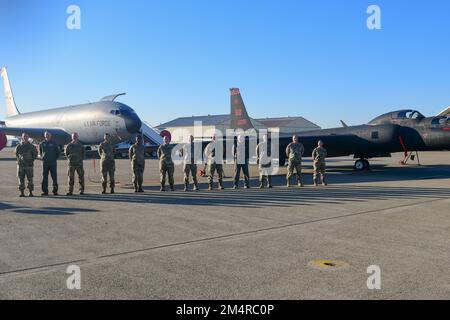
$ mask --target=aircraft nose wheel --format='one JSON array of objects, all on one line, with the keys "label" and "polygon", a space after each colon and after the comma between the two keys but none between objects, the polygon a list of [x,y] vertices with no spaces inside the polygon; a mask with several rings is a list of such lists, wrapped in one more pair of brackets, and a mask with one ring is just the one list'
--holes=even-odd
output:
[{"label": "aircraft nose wheel", "polygon": [[368,160],[362,159],[358,159],[360,160],[355,161],[354,168],[355,170],[360,171],[369,170],[370,168],[370,164]]}]

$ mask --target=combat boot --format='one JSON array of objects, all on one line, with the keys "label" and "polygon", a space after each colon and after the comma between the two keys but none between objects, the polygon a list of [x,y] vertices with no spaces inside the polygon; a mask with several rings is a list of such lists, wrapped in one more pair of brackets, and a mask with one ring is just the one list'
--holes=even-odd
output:
[{"label": "combat boot", "polygon": [[188,184],[185,184],[184,187],[184,189],[183,189],[185,192],[189,191],[188,186]]},{"label": "combat boot", "polygon": [[221,182],[219,182],[219,190],[224,190],[223,183]]},{"label": "combat boot", "polygon": [[267,178],[268,182],[268,188],[273,188],[272,184],[272,180],[270,176]]},{"label": "combat boot", "polygon": [[300,179],[298,180],[297,181],[297,186],[300,187],[304,187],[304,185],[301,179]]},{"label": "combat boot", "polygon": [[172,183],[170,186],[170,190],[173,191],[175,191],[174,186]]},{"label": "combat boot", "polygon": [[321,177],[321,181],[323,186],[327,186],[327,185],[326,181],[324,177]]},{"label": "combat boot", "polygon": [[102,194],[106,194],[106,187],[104,186],[103,185]]},{"label": "combat boot", "polygon": [[199,191],[199,187],[197,183],[196,185],[195,183],[193,191],[194,190],[195,191]]},{"label": "combat boot", "polygon": [[316,188],[318,186],[317,181],[314,177],[313,182],[313,184]]},{"label": "combat boot", "polygon": [[134,184],[134,192],[137,193],[138,191],[138,185],[136,184]]},{"label": "combat boot", "polygon": [[72,193],[74,192],[70,191],[66,193],[67,196],[71,196],[74,194]]},{"label": "combat boot", "polygon": [[209,183],[208,186],[208,191],[212,191],[213,190],[213,186],[212,183]]},{"label": "combat boot", "polygon": [[247,184],[243,187],[246,189],[250,189],[250,185],[248,184]]},{"label": "combat boot", "polygon": [[162,192],[166,191],[165,186],[166,185],[161,184],[160,191]]},{"label": "combat boot", "polygon": [[138,192],[140,193],[144,193],[144,191],[141,184],[140,186],[139,184]]},{"label": "combat boot", "polygon": [[239,188],[240,187],[236,184],[234,184],[233,186],[233,190],[234,188],[235,190]]},{"label": "combat boot", "polygon": [[22,190],[21,189],[19,197],[25,197],[24,191]]},{"label": "combat boot", "polygon": [[291,185],[290,179],[288,179],[287,182],[286,186],[289,188]]},{"label": "combat boot", "polygon": [[115,192],[114,188],[111,188],[110,191],[111,194],[115,194]]},{"label": "combat boot", "polygon": [[260,183],[259,188],[262,189],[265,187],[263,183]]},{"label": "combat boot", "polygon": [[30,197],[34,197],[33,193],[30,189],[28,196]]}]

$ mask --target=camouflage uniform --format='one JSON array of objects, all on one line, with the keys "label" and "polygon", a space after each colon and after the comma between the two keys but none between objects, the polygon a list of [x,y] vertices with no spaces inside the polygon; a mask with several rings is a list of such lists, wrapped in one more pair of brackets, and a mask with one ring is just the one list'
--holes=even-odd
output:
[{"label": "camouflage uniform", "polygon": [[183,159],[183,164],[184,180],[185,190],[188,191],[189,181],[189,177],[191,174],[193,179],[194,185],[194,190],[199,190],[197,176],[197,165],[195,159],[195,151],[196,147],[201,148],[201,146],[196,146],[195,143],[185,143],[181,152]]},{"label": "camouflage uniform", "polygon": [[289,186],[292,175],[294,174],[294,169],[296,172],[298,186],[303,186],[301,172],[302,174],[302,157],[304,152],[304,148],[303,144],[299,143],[292,143],[287,146],[286,151],[286,155],[288,159],[287,185]]},{"label": "camouflage uniform", "polygon": [[218,164],[215,159],[217,142],[213,141],[206,146],[204,153],[206,158],[207,158],[208,170],[208,176],[209,174],[208,181],[209,189],[211,190],[213,186],[213,180],[215,172],[217,171],[218,177],[219,189],[223,189],[223,177],[224,173],[223,166],[222,164]]},{"label": "camouflage uniform", "polygon": [[320,174],[321,178],[322,185],[326,185],[325,177],[326,163],[327,151],[324,147],[318,147],[313,150],[312,154],[313,162],[313,179],[315,186],[317,183],[317,175]]},{"label": "camouflage uniform", "polygon": [[246,188],[250,188],[250,180],[248,162],[249,164],[249,155],[248,148],[244,141],[240,144],[239,142],[233,146],[232,152],[234,157],[235,163],[235,171],[234,184],[234,188],[238,188],[240,177],[240,173],[242,169],[244,177],[244,183]]},{"label": "camouflage uniform", "polygon": [[133,176],[132,179],[136,192],[138,191],[143,192],[142,186],[143,182],[143,178],[145,167],[145,145],[136,143],[130,147],[129,151],[129,155],[132,165]]},{"label": "camouflage uniform", "polygon": [[43,171],[42,190],[43,194],[48,194],[48,176],[50,172],[52,178],[53,184],[53,193],[57,194],[58,190],[57,169],[57,160],[60,155],[60,149],[57,144],[50,140],[51,141],[46,141],[42,142],[39,146],[39,150],[42,162]]},{"label": "camouflage uniform", "polygon": [[257,157],[258,161],[260,176],[260,188],[264,188],[267,182],[269,188],[272,188],[272,171],[270,159],[271,156],[269,144],[262,142],[257,145],[256,152]]},{"label": "camouflage uniform", "polygon": [[69,194],[73,194],[75,176],[75,172],[77,172],[79,179],[80,190],[80,194],[84,194],[85,186],[84,171],[83,162],[85,154],[85,150],[83,145],[79,142],[72,142],[67,145],[65,150],[65,154],[68,160],[68,172]]},{"label": "camouflage uniform", "polygon": [[19,183],[19,189],[22,196],[25,189],[25,178],[27,178],[28,184],[27,186],[31,194],[34,189],[33,179],[34,173],[34,162],[37,158],[38,154],[35,146],[28,142],[26,143],[22,143],[17,146],[15,150],[15,154],[17,159],[17,172]]},{"label": "camouflage uniform", "polygon": [[113,145],[109,142],[102,142],[99,147],[98,151],[101,158],[100,163],[101,170],[102,176],[102,184],[103,192],[106,192],[107,184],[107,178],[109,174],[111,192],[114,193],[115,183],[115,166],[114,149]]},{"label": "camouflage uniform", "polygon": [[172,160],[172,155],[173,145],[167,144],[163,144],[158,148],[157,152],[157,156],[159,160],[160,177],[161,189],[164,190],[166,181],[166,173],[168,176],[169,183],[171,190],[174,190],[174,164]]}]

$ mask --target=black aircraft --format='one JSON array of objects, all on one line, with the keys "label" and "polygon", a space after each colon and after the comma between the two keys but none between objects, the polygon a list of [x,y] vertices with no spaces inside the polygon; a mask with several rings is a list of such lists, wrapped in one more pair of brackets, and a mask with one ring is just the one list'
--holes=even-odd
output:
[{"label": "black aircraft", "polygon": [[[292,135],[297,135],[305,148],[305,156],[310,156],[318,141],[322,139],[330,157],[336,157],[353,155],[356,160],[354,166],[356,170],[368,170],[370,165],[368,159],[378,157],[386,157],[395,152],[404,152],[406,160],[411,151],[435,151],[450,150],[450,118],[448,110],[435,117],[426,117],[416,110],[400,110],[384,114],[374,119],[367,124],[355,126],[348,126],[343,123],[343,127],[300,132],[287,135],[280,135],[279,144],[279,149],[280,164],[284,164],[286,159],[285,150],[287,146],[292,140]],[[247,130],[254,128],[247,112],[242,98],[239,89],[231,88],[231,128]]]}]

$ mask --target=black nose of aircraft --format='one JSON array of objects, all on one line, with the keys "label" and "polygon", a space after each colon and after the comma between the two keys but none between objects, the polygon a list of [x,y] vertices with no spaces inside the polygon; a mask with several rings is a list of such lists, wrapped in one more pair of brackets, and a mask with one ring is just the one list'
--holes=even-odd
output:
[{"label": "black nose of aircraft", "polygon": [[142,122],[139,117],[136,113],[131,113],[129,114],[128,114],[124,117],[127,130],[130,134],[134,134],[139,132],[141,130]]}]

